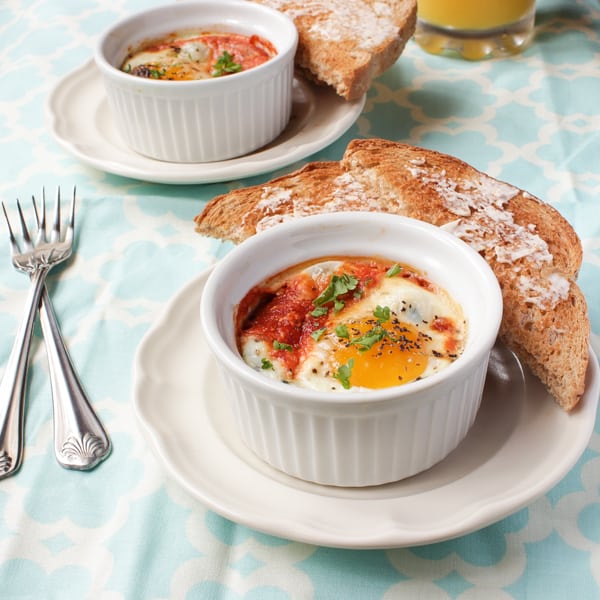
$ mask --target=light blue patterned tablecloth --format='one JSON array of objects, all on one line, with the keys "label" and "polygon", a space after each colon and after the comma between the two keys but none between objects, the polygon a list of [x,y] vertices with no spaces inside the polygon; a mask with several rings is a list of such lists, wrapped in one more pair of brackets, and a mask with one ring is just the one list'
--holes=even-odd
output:
[{"label": "light blue patterned tablecloth", "polygon": [[[28,391],[25,461],[18,475],[0,482],[0,598],[117,599],[160,598],[243,600],[423,598],[473,600],[600,598],[600,440],[598,423],[585,453],[568,475],[544,496],[502,521],[457,539],[421,547],[385,550],[331,549],[273,537],[236,524],[207,509],[168,478],[140,432],[132,411],[132,365],[136,349],[167,301],[227,247],[194,234],[192,220],[205,201],[232,188],[267,181],[274,173],[225,183],[181,186],[146,183],[90,169],[59,146],[49,131],[44,113],[47,97],[58,80],[90,58],[97,35],[114,20],[156,0],[10,0],[0,5],[0,195],[7,206],[59,185],[68,190],[76,183],[79,195],[77,254],[48,283],[74,360],[114,443],[112,456],[91,473],[60,469],[52,453],[52,416],[45,352],[39,330],[34,339]],[[411,41],[397,64],[374,83],[358,122],[340,139],[309,159],[338,159],[354,137],[385,137],[448,152],[551,203],[573,224],[584,243],[584,261],[579,281],[588,300],[594,341],[600,329],[600,7],[596,0],[541,0],[538,5],[536,43],[521,56],[476,64],[426,55]],[[28,282],[10,267],[8,244],[0,245],[0,366],[5,364],[17,328]],[[277,175],[301,166],[302,161],[277,171]]]}]

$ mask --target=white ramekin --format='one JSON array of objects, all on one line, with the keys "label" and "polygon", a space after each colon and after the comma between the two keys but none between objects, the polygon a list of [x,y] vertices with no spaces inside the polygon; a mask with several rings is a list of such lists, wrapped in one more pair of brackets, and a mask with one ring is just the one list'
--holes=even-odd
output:
[{"label": "white ramekin", "polygon": [[[294,59],[298,35],[293,21],[280,12],[252,2],[237,0],[198,0],[189,2],[177,2],[142,11],[117,22],[102,34],[96,46],[94,57],[102,76],[110,108],[117,127],[127,145],[136,152],[155,159],[174,162],[206,162],[224,160],[252,152],[275,139],[287,125],[291,114]],[[272,42],[278,54],[265,63],[247,71],[208,80],[192,81],[166,81],[136,77],[120,71],[119,67],[131,49],[138,46],[145,40],[156,39],[170,33],[193,28],[234,32],[248,35],[257,34]]]},{"label": "white ramekin", "polygon": [[[207,281],[201,301],[200,316],[204,334],[218,365],[241,437],[247,446],[273,467],[301,479],[337,486],[367,486],[400,480],[424,470],[446,457],[463,439],[473,423],[480,404],[490,351],[495,341],[502,316],[502,297],[497,279],[484,259],[466,244],[451,234],[423,222],[389,214],[348,212],[306,217],[274,227],[249,239],[231,251],[214,269]],[[234,317],[236,306],[252,287],[285,268],[309,259],[332,255],[379,256],[406,263],[422,270],[429,279],[445,288],[462,307],[467,320],[468,335],[463,354],[445,369],[427,378],[399,387],[371,391],[319,392],[271,380],[244,364],[236,347]]]}]

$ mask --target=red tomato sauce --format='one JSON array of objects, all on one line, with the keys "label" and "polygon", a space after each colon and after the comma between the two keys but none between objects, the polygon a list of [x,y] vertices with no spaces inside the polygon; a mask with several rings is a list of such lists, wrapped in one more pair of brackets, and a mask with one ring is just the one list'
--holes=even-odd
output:
[{"label": "red tomato sauce", "polygon": [[258,35],[250,35],[222,32],[190,32],[171,33],[160,40],[150,41],[130,52],[123,62],[121,70],[135,76],[157,79],[179,81],[205,79],[229,75],[254,68],[264,63],[278,53],[272,43]]},{"label": "red tomato sauce", "polygon": [[[344,263],[338,272],[353,275],[358,281],[356,288],[339,296],[338,300],[344,302],[344,307],[350,307],[361,298],[369,294],[369,289],[375,289],[393,263],[382,259],[325,257],[296,266],[278,275],[275,279],[279,282],[284,281],[283,285],[271,284],[270,280],[251,289],[239,305],[236,316],[236,330],[239,338],[242,332],[262,340],[270,340],[272,345],[271,354],[279,360],[290,373],[294,373],[297,365],[301,363],[314,341],[312,335],[320,329],[327,320],[327,315],[315,316],[311,314],[316,308],[314,301],[326,288],[330,278],[323,279],[318,286],[308,274],[300,272],[287,276],[286,273],[298,270],[307,265],[330,260],[343,260]],[[418,275],[413,271],[405,270],[401,276]],[[285,344],[285,348],[275,347]]]},{"label": "red tomato sauce", "polygon": [[233,57],[233,61],[242,65],[242,70],[247,70],[264,63],[277,53],[273,45],[265,39],[257,35],[247,36],[236,34],[207,35],[202,36],[202,41],[208,45],[213,51],[212,56],[213,64],[226,51],[230,53]]},{"label": "red tomato sauce", "polygon": [[[454,323],[451,319],[444,317],[438,317],[430,324],[432,329],[432,330],[447,333],[454,333],[456,328]],[[457,352],[459,345],[458,341],[454,335],[447,335],[445,338],[445,350],[450,354]]]}]

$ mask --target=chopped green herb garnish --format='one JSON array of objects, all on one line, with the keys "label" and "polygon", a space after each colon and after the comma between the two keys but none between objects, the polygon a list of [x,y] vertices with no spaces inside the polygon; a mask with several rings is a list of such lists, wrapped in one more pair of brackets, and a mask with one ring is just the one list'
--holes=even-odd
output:
[{"label": "chopped green herb garnish", "polygon": [[162,68],[164,69],[149,69],[150,78],[159,79],[166,74],[166,69]]},{"label": "chopped green herb garnish", "polygon": [[335,332],[338,337],[341,338],[349,339],[349,332],[346,324],[343,323],[338,325],[335,329]]},{"label": "chopped green herb garnish", "polygon": [[128,63],[123,69],[124,72],[138,77],[153,79],[160,79],[166,76],[167,72],[167,68],[162,68],[158,65],[150,63],[148,64],[139,64],[132,68],[131,63]]},{"label": "chopped green herb garnish", "polygon": [[211,74],[214,77],[218,77],[229,74],[240,72],[242,69],[242,65],[234,62],[233,56],[227,51],[223,51],[215,63],[213,70]]},{"label": "chopped green herb garnish", "polygon": [[315,317],[319,317],[324,315],[328,313],[328,308],[326,307],[322,307],[322,306],[314,309],[310,314],[311,316]]},{"label": "chopped green herb garnish", "polygon": [[272,369],[273,369],[273,365],[272,362],[265,358],[262,358],[261,361],[261,368],[265,370]]},{"label": "chopped green herb garnish", "polygon": [[391,315],[391,311],[388,306],[382,307],[379,304],[373,312],[373,314],[378,320],[380,324],[389,320]]},{"label": "chopped green herb garnish", "polygon": [[346,274],[340,275],[333,275],[327,287],[318,297],[313,300],[313,304],[317,306],[321,306],[330,302],[334,302],[334,311],[339,312],[344,306],[343,301],[339,300],[339,297],[356,288],[358,284],[357,278],[352,275]]},{"label": "chopped green herb garnish", "polygon": [[351,375],[354,364],[354,359],[351,357],[346,365],[341,365],[338,370],[333,376],[340,382],[344,389],[348,389],[351,387],[350,380]]},{"label": "chopped green herb garnish", "polygon": [[318,341],[324,333],[325,333],[326,329],[325,327],[318,329],[311,333],[311,337],[316,341]]},{"label": "chopped green herb garnish", "polygon": [[387,271],[385,276],[388,277],[392,277],[396,275],[402,271],[403,269],[400,265],[396,263]]},{"label": "chopped green herb garnish", "polygon": [[364,352],[372,348],[374,344],[384,339],[387,335],[387,331],[382,327],[378,325],[363,335],[353,339],[351,343],[357,346],[360,352]]},{"label": "chopped green herb garnish", "polygon": [[291,345],[274,340],[273,343],[273,348],[279,350],[293,351],[293,348]]}]

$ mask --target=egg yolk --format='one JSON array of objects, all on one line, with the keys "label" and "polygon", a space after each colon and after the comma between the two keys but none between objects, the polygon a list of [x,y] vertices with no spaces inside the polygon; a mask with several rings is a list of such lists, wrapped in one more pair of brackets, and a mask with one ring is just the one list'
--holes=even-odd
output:
[{"label": "egg yolk", "polygon": [[339,338],[339,345],[333,353],[332,364],[334,372],[354,359],[349,379],[350,385],[373,389],[378,389],[400,385],[413,381],[422,375],[427,366],[428,358],[424,352],[422,336],[412,324],[393,319],[388,322],[380,323],[371,318],[357,321],[350,321],[346,323],[349,339]]}]

